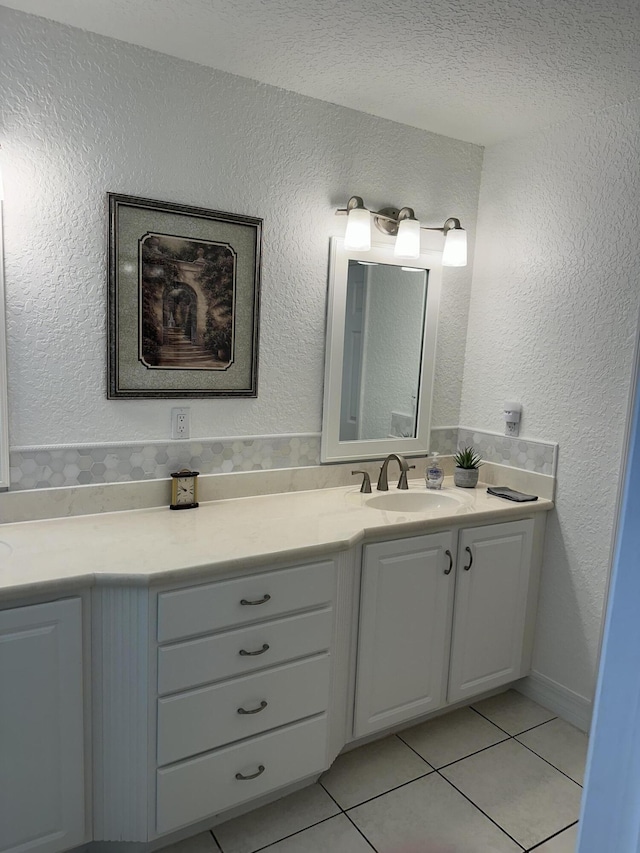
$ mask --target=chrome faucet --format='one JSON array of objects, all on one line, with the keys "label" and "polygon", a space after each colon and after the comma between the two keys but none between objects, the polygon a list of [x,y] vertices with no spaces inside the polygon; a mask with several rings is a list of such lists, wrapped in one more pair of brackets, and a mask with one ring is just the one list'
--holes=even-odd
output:
[{"label": "chrome faucet", "polygon": [[384,491],[388,491],[388,481],[387,470],[390,461],[394,459],[398,462],[400,469],[400,474],[397,489],[408,490],[408,482],[407,478],[408,470],[416,466],[409,466],[406,460],[402,455],[393,453],[388,455],[381,468],[377,484],[377,490]]}]

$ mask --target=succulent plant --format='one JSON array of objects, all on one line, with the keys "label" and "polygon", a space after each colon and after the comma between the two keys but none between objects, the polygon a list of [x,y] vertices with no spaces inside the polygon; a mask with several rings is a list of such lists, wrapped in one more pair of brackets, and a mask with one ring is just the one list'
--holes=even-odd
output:
[{"label": "succulent plant", "polygon": [[454,460],[457,467],[465,469],[478,469],[483,464],[480,456],[473,447],[467,446],[461,450],[455,455]]}]

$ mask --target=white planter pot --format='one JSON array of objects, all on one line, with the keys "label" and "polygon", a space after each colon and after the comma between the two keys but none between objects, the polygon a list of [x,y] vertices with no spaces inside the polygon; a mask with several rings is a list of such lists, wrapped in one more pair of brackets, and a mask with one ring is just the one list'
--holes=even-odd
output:
[{"label": "white planter pot", "polygon": [[466,469],[456,466],[454,473],[454,482],[456,486],[464,488],[473,488],[477,485],[479,474],[479,469]]}]

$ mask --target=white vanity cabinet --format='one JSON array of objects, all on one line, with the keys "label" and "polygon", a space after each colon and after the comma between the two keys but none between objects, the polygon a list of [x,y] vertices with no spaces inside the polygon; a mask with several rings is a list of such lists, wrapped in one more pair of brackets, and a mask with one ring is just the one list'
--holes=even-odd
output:
[{"label": "white vanity cabinet", "polygon": [[358,640],[354,732],[356,738],[381,730],[509,683],[527,674],[538,578],[532,562],[535,519],[529,519],[414,537],[369,545],[364,547]]},{"label": "white vanity cabinet", "polygon": [[357,665],[354,734],[359,737],[381,730],[437,709],[445,703],[449,643],[454,587],[454,537],[451,531],[364,546]]},{"label": "white vanity cabinet", "polygon": [[336,572],[334,562],[330,560],[162,593],[158,597],[157,735],[156,772],[157,802],[156,833],[163,834],[211,816],[282,787],[321,772],[327,764],[327,714],[329,703]]},{"label": "white vanity cabinet", "polygon": [[511,682],[526,674],[522,671],[532,566],[533,519],[461,530],[459,537],[459,556],[457,570],[448,701],[457,702]]},{"label": "white vanity cabinet", "polygon": [[0,850],[4,853],[57,853],[86,842],[85,812],[82,635],[82,605],[80,597],[0,611]]}]

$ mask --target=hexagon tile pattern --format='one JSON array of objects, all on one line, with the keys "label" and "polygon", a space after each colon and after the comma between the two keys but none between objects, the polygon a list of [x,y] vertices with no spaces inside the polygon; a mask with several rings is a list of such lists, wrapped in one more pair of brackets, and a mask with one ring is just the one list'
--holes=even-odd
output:
[{"label": "hexagon tile pattern", "polygon": [[458,447],[473,446],[484,461],[522,469],[538,473],[555,476],[556,470],[558,445],[553,443],[509,437],[460,427],[458,431]]},{"label": "hexagon tile pattern", "polygon": [[172,472],[187,467],[205,474],[260,470],[317,465],[319,461],[319,435],[294,436],[193,441],[129,446],[103,446],[56,449],[21,449],[10,454],[11,489],[28,489],[168,478]]},{"label": "hexagon tile pattern", "polygon": [[[126,446],[103,446],[53,449],[24,448],[10,453],[11,490],[21,490],[168,478],[171,473],[185,466],[207,474],[312,466],[319,464],[320,435],[301,435],[277,437],[272,436],[218,440],[209,440]],[[547,474],[555,472],[556,445],[501,437],[485,433],[453,428],[432,430],[432,449],[444,454],[452,454],[460,444],[472,443],[486,460]]]}]

